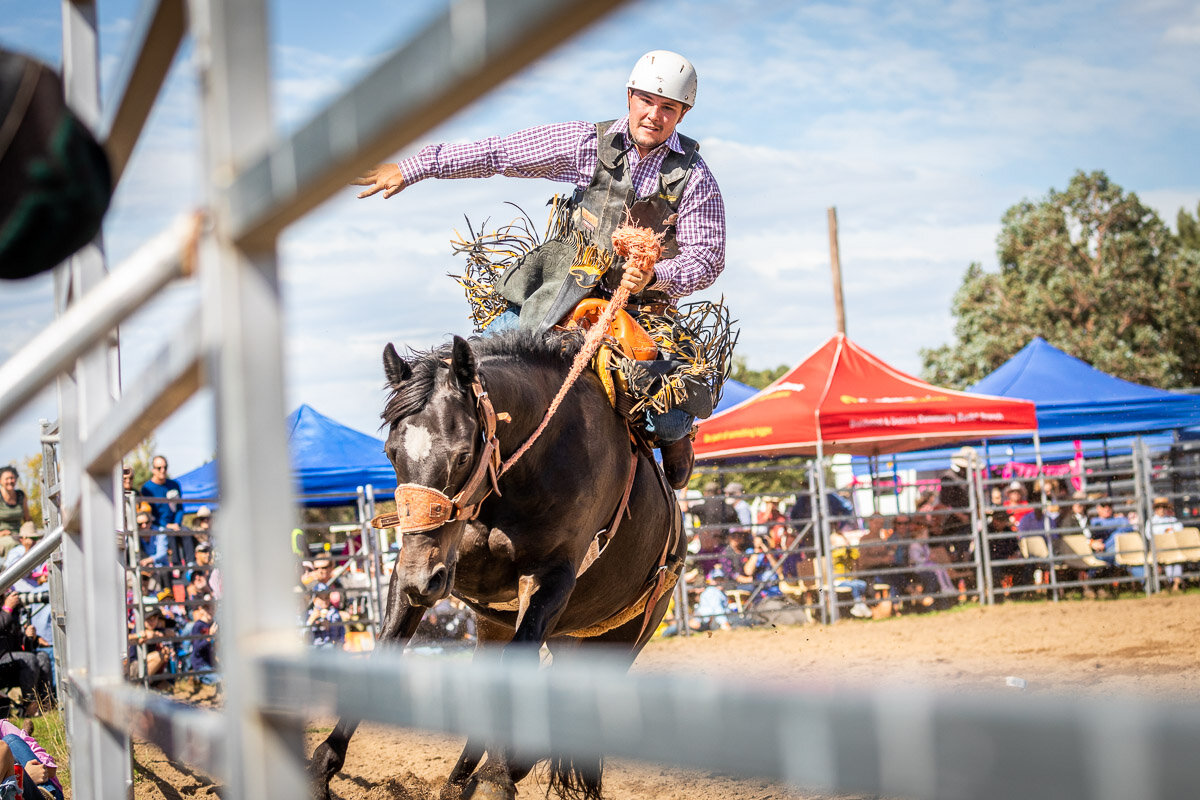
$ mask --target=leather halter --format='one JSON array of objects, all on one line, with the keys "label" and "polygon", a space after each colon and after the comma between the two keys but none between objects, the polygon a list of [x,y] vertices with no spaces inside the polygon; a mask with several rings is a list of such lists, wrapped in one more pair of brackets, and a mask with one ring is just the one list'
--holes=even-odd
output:
[{"label": "leather halter", "polygon": [[496,430],[497,418],[508,420],[508,414],[497,414],[480,380],[477,376],[472,382],[471,388],[483,444],[473,470],[455,496],[451,498],[442,491],[418,484],[408,483],[399,485],[395,491],[396,513],[376,515],[371,522],[373,528],[396,528],[400,534],[430,531],[452,521],[470,521],[478,516],[480,504],[494,491],[499,497],[498,474],[501,458]]}]

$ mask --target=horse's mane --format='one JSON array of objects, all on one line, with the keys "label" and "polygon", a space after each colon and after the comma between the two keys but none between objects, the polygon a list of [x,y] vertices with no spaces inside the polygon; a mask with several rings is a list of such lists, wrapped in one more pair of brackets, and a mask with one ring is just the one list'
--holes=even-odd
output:
[{"label": "horse's mane", "polygon": [[[539,366],[566,371],[582,344],[582,336],[575,332],[558,332],[539,334],[524,330],[513,330],[491,335],[470,338],[469,342],[477,363],[487,360],[506,359],[534,366]],[[381,415],[383,426],[389,426],[403,418],[420,412],[431,398],[438,375],[449,368],[446,359],[451,358],[453,343],[447,342],[426,351],[409,350],[405,359],[412,371],[412,376],[390,392]]]}]

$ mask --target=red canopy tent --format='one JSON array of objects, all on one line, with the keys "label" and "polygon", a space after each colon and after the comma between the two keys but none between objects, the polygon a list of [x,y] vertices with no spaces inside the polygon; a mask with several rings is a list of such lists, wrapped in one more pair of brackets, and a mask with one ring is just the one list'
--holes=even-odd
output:
[{"label": "red canopy tent", "polygon": [[1024,436],[1037,432],[1036,412],[1033,402],[966,393],[937,387],[895,369],[849,340],[844,334],[837,334],[777,381],[745,401],[700,423],[695,443],[696,460],[714,460],[754,456],[821,455],[834,452],[868,456],[931,447],[969,440]]}]

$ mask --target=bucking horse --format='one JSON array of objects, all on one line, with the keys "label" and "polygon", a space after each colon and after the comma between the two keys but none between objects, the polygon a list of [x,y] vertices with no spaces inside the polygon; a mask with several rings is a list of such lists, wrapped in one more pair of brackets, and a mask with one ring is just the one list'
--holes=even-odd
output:
[{"label": "bucking horse", "polygon": [[[598,376],[587,369],[570,388],[544,426],[547,411],[568,374],[582,338],[572,332],[541,336],[515,331],[470,340],[458,338],[431,351],[402,357],[389,342],[382,359],[390,394],[382,416],[389,429],[385,449],[398,479],[396,515],[376,523],[400,529],[403,542],[390,584],[380,646],[402,646],[415,632],[425,610],[452,593],[476,612],[479,647],[504,646],[504,659],[535,658],[544,643],[555,653],[596,642],[624,649],[631,664],[662,618],[683,562],[685,544],[677,502],[651,457],[614,410]],[[468,740],[442,791],[442,798],[514,799],[515,785],[536,766],[513,757],[501,744]],[[310,769],[317,797],[329,798],[329,781],[341,768],[358,720],[342,719],[313,755]],[[602,759],[586,762],[550,759],[550,786],[562,796],[600,798]],[[520,451],[515,464],[502,461]]]}]

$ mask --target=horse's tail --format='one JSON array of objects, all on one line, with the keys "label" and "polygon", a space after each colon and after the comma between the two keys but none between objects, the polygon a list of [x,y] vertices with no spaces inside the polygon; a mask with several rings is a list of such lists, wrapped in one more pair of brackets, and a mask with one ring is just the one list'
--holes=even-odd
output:
[{"label": "horse's tail", "polygon": [[601,800],[602,792],[602,781],[603,759],[598,756],[590,763],[581,764],[568,757],[555,756],[549,760],[550,778],[547,790],[547,798],[552,792],[564,800]]}]

